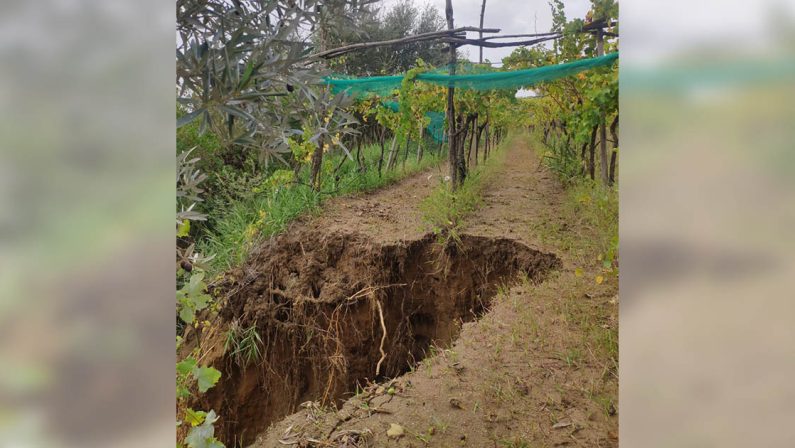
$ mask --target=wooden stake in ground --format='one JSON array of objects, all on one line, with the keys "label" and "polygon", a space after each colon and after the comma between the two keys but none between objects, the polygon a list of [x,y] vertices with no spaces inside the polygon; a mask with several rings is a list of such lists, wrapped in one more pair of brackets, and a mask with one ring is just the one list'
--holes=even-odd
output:
[{"label": "wooden stake in ground", "polygon": [[[483,0],[481,8],[480,19],[480,28],[483,29],[484,17],[486,3],[486,0]],[[483,48],[481,45],[479,48],[479,63],[483,64]],[[479,33],[479,37],[482,41],[483,37],[483,32],[481,31]]]},{"label": "wooden stake in ground", "polygon": [[[606,121],[604,112],[602,112],[600,118],[599,129],[600,143],[600,174],[603,185],[609,185],[608,168],[608,162],[606,140]],[[597,52],[598,56],[603,56],[604,52],[604,42],[603,31],[601,28],[596,30],[597,46]]]},{"label": "wooden stake in ground", "polygon": [[[455,190],[459,187],[458,169],[456,137],[455,112],[454,103],[454,87],[448,85],[447,98],[447,108],[446,112],[448,125],[448,139],[450,174],[452,189]],[[453,15],[452,0],[446,0],[446,11],[445,9],[448,30],[452,30],[454,25]],[[455,75],[456,49],[455,44],[449,43],[449,50],[450,76]]]}]

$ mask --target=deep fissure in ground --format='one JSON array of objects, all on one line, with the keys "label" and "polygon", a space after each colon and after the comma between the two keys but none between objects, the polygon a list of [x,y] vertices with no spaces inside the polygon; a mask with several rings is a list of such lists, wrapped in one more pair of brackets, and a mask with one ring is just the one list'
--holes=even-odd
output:
[{"label": "deep fissure in ground", "polygon": [[[255,251],[243,267],[229,274],[213,293],[225,298],[219,314],[219,324],[200,338],[204,360],[223,372],[221,380],[194,405],[216,410],[220,417],[215,434],[228,446],[245,446],[272,423],[297,410],[300,404],[309,400],[334,405],[351,396],[357,384],[398,376],[422,359],[432,343],[447,347],[458,334],[462,322],[474,320],[483,313],[500,285],[511,283],[522,273],[534,282],[541,281],[548,271],[561,265],[556,255],[539,252],[513,240],[465,235],[442,243],[433,234],[414,241],[380,245],[360,234],[292,231],[271,240]],[[261,340],[258,357],[250,362],[232,353],[234,341],[228,338],[230,328],[255,329]],[[381,342],[383,334],[381,314],[387,331],[381,355]],[[376,367],[381,359],[380,374],[376,378]]]}]

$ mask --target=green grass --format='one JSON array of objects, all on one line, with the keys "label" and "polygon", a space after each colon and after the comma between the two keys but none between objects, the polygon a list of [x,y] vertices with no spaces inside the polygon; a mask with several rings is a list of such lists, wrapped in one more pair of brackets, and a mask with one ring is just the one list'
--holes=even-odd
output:
[{"label": "green grass", "polygon": [[587,249],[602,256],[602,261],[605,267],[609,267],[618,254],[618,193],[616,187],[607,187],[589,179],[579,179],[568,188],[568,199],[566,203],[567,210],[569,215],[578,217],[584,225],[594,230],[592,237],[585,240]]},{"label": "green grass", "polygon": [[245,367],[254,362],[259,362],[262,354],[261,351],[262,341],[256,327],[256,322],[247,328],[241,328],[238,322],[234,321],[227,332],[224,344],[224,351],[232,356],[236,361],[240,367]]},{"label": "green grass", "polygon": [[504,153],[503,149],[513,138],[509,137],[493,151],[491,157],[485,162],[470,170],[464,182],[457,191],[453,192],[449,184],[441,181],[439,186],[427,197],[420,204],[423,222],[427,224],[433,232],[443,238],[458,240],[458,230],[466,216],[481,205],[483,192],[504,160]]},{"label": "green grass", "polygon": [[[531,145],[542,158],[543,163],[555,172],[566,187],[567,196],[564,204],[565,222],[541,218],[534,225],[532,231],[540,237],[542,241],[552,243],[564,250],[573,252],[584,261],[601,263],[606,269],[611,269],[618,254],[618,194],[617,185],[610,187],[602,184],[578,173],[574,175],[572,171],[562,173],[555,168],[556,159],[547,157],[547,149],[538,139],[538,135],[531,135]],[[569,228],[573,225],[579,226],[584,232],[572,232]]]},{"label": "green grass", "polygon": [[210,275],[214,276],[245,261],[251,249],[264,240],[284,230],[290,222],[302,215],[319,211],[324,200],[331,197],[369,191],[382,187],[415,173],[439,164],[441,158],[438,153],[426,151],[422,161],[416,162],[416,154],[410,152],[404,167],[401,159],[393,171],[383,169],[380,177],[377,170],[377,162],[381,147],[374,145],[361,149],[368,170],[360,174],[354,161],[345,161],[335,177],[333,173],[344,155],[336,154],[325,158],[321,178],[323,183],[319,192],[312,190],[308,185],[308,166],[301,171],[296,182],[287,184],[274,184],[271,177],[265,178],[230,203],[215,203],[215,207],[207,211],[209,216],[201,234],[197,238],[197,251],[215,257],[207,265]]}]

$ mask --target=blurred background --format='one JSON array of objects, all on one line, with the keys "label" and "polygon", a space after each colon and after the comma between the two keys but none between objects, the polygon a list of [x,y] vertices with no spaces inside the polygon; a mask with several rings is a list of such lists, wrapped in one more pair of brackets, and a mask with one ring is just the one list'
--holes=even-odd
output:
[{"label": "blurred background", "polygon": [[[621,3],[621,147],[620,440],[624,446],[795,446],[795,386],[795,262],[793,258],[795,209],[795,1],[637,1]],[[0,19],[0,289],[0,447],[172,446],[174,442],[174,279],[173,275],[174,213],[174,4],[150,1],[48,0],[3,4]]]},{"label": "blurred background", "polygon": [[174,4],[146,0],[138,2],[49,0],[40,2],[3,2],[0,14],[0,168],[0,447],[117,446],[174,446],[174,279],[173,274],[174,166]]},{"label": "blurred background", "polygon": [[663,2],[638,1],[621,3],[622,37],[620,76],[621,139],[620,228],[620,443],[625,446],[795,446],[795,411],[793,407],[795,368],[795,271],[793,227],[795,220],[795,8],[795,2],[679,1]]}]

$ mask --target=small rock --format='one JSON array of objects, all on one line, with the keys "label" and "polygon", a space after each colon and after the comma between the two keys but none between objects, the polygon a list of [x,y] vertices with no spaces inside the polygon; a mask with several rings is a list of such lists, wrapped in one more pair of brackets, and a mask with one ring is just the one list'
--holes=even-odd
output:
[{"label": "small rock", "polygon": [[400,425],[391,422],[390,427],[387,431],[387,436],[390,438],[399,438],[403,436],[405,432],[404,428]]},{"label": "small rock", "polygon": [[459,409],[463,409],[462,405],[460,400],[456,398],[450,398],[449,402],[452,407],[455,408]]},{"label": "small rock", "polygon": [[570,422],[561,421],[552,426],[553,429],[559,429],[568,427],[572,425],[572,423]]}]

